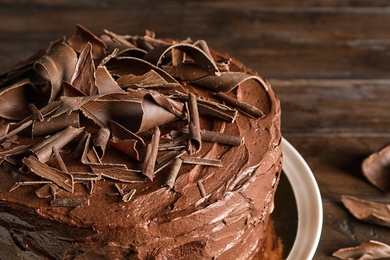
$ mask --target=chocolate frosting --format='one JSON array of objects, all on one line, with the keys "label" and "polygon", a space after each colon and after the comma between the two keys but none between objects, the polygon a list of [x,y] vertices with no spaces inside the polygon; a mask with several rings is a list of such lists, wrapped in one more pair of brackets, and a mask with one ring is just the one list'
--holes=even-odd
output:
[{"label": "chocolate frosting", "polygon": [[[205,42],[161,40],[151,37],[150,31],[146,36],[121,36],[108,31],[99,38],[78,24],[76,32],[70,39],[54,43],[35,61],[24,62],[25,66],[32,66],[18,75],[20,67],[10,71],[0,85],[0,100],[6,97],[11,107],[18,108],[17,116],[10,116],[10,107],[0,104],[2,144],[0,179],[0,250],[10,255],[27,255],[48,258],[91,258],[102,257],[120,259],[249,259],[259,250],[273,205],[273,196],[278,184],[281,168],[280,103],[268,82],[233,58],[209,49]],[[48,136],[31,136],[31,124],[78,113],[79,121],[72,126],[52,127]],[[251,115],[217,98],[219,90],[240,104],[262,111],[261,116]],[[19,94],[32,85],[36,98],[20,98]],[[35,190],[46,188],[45,196],[37,196]],[[193,144],[196,139],[196,149],[188,149]],[[125,51],[130,47],[139,51]],[[35,108],[27,112],[23,107]],[[136,52],[136,57],[126,56]],[[11,132],[21,126],[20,131]]]}]

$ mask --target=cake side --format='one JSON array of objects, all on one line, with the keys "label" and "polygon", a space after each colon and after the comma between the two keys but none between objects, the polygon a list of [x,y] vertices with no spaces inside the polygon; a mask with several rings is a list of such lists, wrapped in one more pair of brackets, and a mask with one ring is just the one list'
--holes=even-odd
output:
[{"label": "cake side", "polygon": [[[86,89],[84,84],[77,84],[78,75],[89,75],[74,72],[65,83],[60,84],[60,90],[45,92],[47,103],[59,102],[67,105],[67,114],[79,113],[80,121],[76,127],[96,138],[103,127],[110,130],[110,143],[101,151],[99,144],[84,145],[85,159],[75,160],[72,153],[83,139],[81,133],[61,148],[60,153],[66,167],[64,171],[53,151],[44,164],[60,176],[64,172],[74,178],[70,191],[65,190],[67,184],[50,180],[45,176],[34,174],[35,167],[42,164],[29,157],[42,158],[30,148],[19,154],[5,153],[13,148],[43,142],[45,135],[32,138],[22,132],[17,136],[18,145],[12,144],[4,151],[1,175],[4,180],[0,185],[2,237],[7,237],[1,245],[8,248],[9,241],[17,242],[18,252],[29,251],[39,256],[69,258],[99,256],[136,259],[229,259],[233,256],[240,259],[248,259],[254,255],[263,239],[269,216],[273,208],[273,198],[281,170],[280,104],[270,85],[251,70],[230,57],[204,47],[201,52],[187,40],[170,49],[176,42],[145,37],[127,38],[108,32],[103,36],[81,41],[88,30],[78,27],[82,32],[61,43],[72,47],[79,62],[84,54],[95,65],[93,72],[96,92]],[[236,100],[242,101],[262,112],[260,116],[247,115],[252,112],[239,110],[232,118],[230,109],[237,109],[228,105],[229,113],[222,113],[227,119],[217,118],[208,111],[199,111],[199,124],[201,130],[224,134],[232,139],[243,137],[243,144],[227,144],[188,137],[192,123],[188,118],[191,95],[196,97],[199,103],[205,101],[223,106],[222,111],[227,112],[224,103],[215,93],[221,93],[212,87],[224,88],[223,93]],[[145,151],[156,135],[154,121],[158,121],[157,126],[160,135],[158,155],[151,176],[145,175]],[[126,119],[122,113],[113,113],[134,100],[141,103],[141,109],[147,106],[153,107],[142,118]],[[22,65],[32,71],[18,74],[18,81],[28,77],[36,87],[41,87],[43,81],[36,60]],[[140,149],[132,149],[130,155],[118,150],[115,137],[124,135],[122,146],[144,142]],[[168,180],[176,157],[183,161],[173,184]],[[50,205],[54,199],[77,201],[88,201],[87,205]],[[10,74],[3,76],[3,90],[15,85]],[[48,198],[38,198],[36,190],[48,185]],[[183,163],[188,157],[203,158],[201,163]],[[103,84],[96,81],[99,72],[106,76]],[[85,102],[69,108],[69,101],[81,100]],[[105,43],[105,56],[97,48]],[[87,52],[85,42],[95,42]],[[123,46],[122,40],[131,43],[135,47]],[[164,167],[159,168],[158,161],[162,166],[165,159],[170,158]],[[142,158],[130,158],[137,151]],[[206,162],[219,164],[211,166],[202,165]],[[2,120],[3,127],[12,120]],[[233,76],[218,82],[229,73]],[[65,105],[53,109],[58,113]],[[124,129],[135,135],[131,139]],[[53,90],[55,83],[52,79],[49,84]],[[140,62],[140,55],[149,63]],[[126,172],[117,165],[126,165]],[[99,153],[105,154],[96,162]],[[102,90],[105,86],[110,86],[110,90]],[[92,146],[94,153],[87,153]],[[146,85],[155,85],[149,90]],[[145,75],[150,71],[158,73]],[[76,235],[71,230],[79,230]],[[26,127],[25,132],[33,131]],[[36,182],[29,186],[28,181]],[[155,120],[147,121],[147,117]]]}]

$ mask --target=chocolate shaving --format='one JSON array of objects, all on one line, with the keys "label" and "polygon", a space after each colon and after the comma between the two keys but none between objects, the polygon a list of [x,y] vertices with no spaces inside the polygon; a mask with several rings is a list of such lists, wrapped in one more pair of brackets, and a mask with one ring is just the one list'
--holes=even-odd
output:
[{"label": "chocolate shaving", "polygon": [[96,69],[95,74],[95,84],[97,88],[99,96],[100,95],[102,95],[110,93],[123,93],[124,91],[118,84],[110,74],[105,66],[100,66]]},{"label": "chocolate shaving", "polygon": [[[218,118],[226,121],[230,123],[233,123],[237,117],[238,111],[223,104],[200,98],[197,97],[197,104],[199,113],[208,116],[214,116]],[[188,100],[188,95],[180,94],[181,93],[177,94],[181,99]]]},{"label": "chocolate shaving", "polygon": [[201,149],[202,143],[201,144],[200,127],[199,116],[196,97],[193,93],[190,93],[189,96],[188,106],[189,114],[189,134],[188,151],[190,155],[195,153],[199,151]]},{"label": "chocolate shaving", "polygon": [[17,182],[13,185],[9,191],[10,192],[11,192],[22,186],[29,186],[34,185],[49,184],[53,182],[50,181],[20,181],[22,182]]},{"label": "chocolate shaving", "polygon": [[59,165],[61,170],[64,172],[68,173],[68,170],[59,152],[58,148],[54,146],[53,148],[53,152],[57,161]]},{"label": "chocolate shaving", "polygon": [[160,66],[169,62],[164,62],[165,57],[170,57],[170,52],[174,49],[180,50],[190,56],[195,62],[199,64],[211,75],[221,75],[213,59],[206,53],[198,47],[192,44],[183,42],[185,43],[179,43],[166,46],[157,47],[150,51],[145,55],[144,59],[149,61],[157,66]]},{"label": "chocolate shaving", "polygon": [[[224,133],[212,131],[204,130],[200,130],[200,133],[202,141],[207,142],[212,142],[222,144],[235,146],[239,146],[243,144],[244,142],[244,137],[237,135],[232,135]],[[186,128],[181,128],[180,131],[187,134],[190,131]]]},{"label": "chocolate shaving", "polygon": [[202,197],[206,197],[207,193],[206,195],[205,189],[203,185],[203,181],[198,181],[197,184],[199,191]]},{"label": "chocolate shaving", "polygon": [[113,75],[117,76],[121,76],[130,74],[137,75],[142,75],[146,73],[151,70],[153,70],[156,72],[169,83],[179,84],[179,82],[167,72],[151,63],[139,58],[131,57],[117,57],[111,59],[107,61],[106,66],[109,72]]},{"label": "chocolate shaving", "polygon": [[68,126],[71,126],[79,129],[80,125],[79,112],[73,112],[69,114],[65,114],[52,118],[47,118],[42,121],[36,119],[32,125],[32,135],[33,137],[45,135],[55,133],[64,129]]},{"label": "chocolate shaving", "polygon": [[157,161],[157,164],[155,168],[155,174],[159,172],[165,168],[173,161],[181,156],[187,152],[183,150],[181,151],[171,151],[157,158],[156,163]]},{"label": "chocolate shaving", "polygon": [[363,161],[362,166],[362,170],[364,175],[368,180],[372,184],[376,187],[385,192],[390,193],[390,176],[389,172],[390,168],[390,145],[386,146],[379,151],[370,155],[370,156]]},{"label": "chocolate shaving", "polygon": [[71,173],[70,174],[72,175],[75,182],[95,181],[98,180],[102,179],[102,178],[99,174],[87,172],[76,172],[78,173],[73,172]]},{"label": "chocolate shaving", "polygon": [[51,197],[56,198],[56,194],[60,191],[60,188],[56,185],[52,183],[47,183],[49,184],[46,184],[36,190],[35,189],[35,194],[40,198],[49,198]]},{"label": "chocolate shaving", "polygon": [[212,55],[211,54],[210,50],[206,41],[204,40],[199,40],[195,42],[194,45],[199,47],[209,58],[209,59],[213,59]]},{"label": "chocolate shaving", "polygon": [[22,161],[32,172],[39,176],[43,178],[51,181],[67,191],[68,191],[73,193],[74,187],[74,181],[72,176],[71,175],[64,172],[51,167],[43,163],[33,156],[29,156],[28,158],[23,158]]},{"label": "chocolate shaving", "polygon": [[[104,41],[112,48],[120,48],[118,49],[127,48],[135,48],[136,46],[127,40],[124,36],[116,34],[115,33],[108,30],[104,29],[104,31],[106,34],[107,35],[102,35],[101,38]],[[107,36],[109,37],[104,37]]]},{"label": "chocolate shaving", "polygon": [[53,207],[73,207],[71,208],[82,206],[89,206],[90,204],[90,200],[88,199],[76,199],[68,198],[65,198],[61,199],[53,199],[50,201],[50,205]]},{"label": "chocolate shaving", "polygon": [[232,90],[239,85],[248,80],[254,80],[262,87],[267,91],[268,89],[268,84],[265,80],[258,76],[253,75],[242,72],[222,72],[220,76],[209,75],[196,80],[192,81],[192,83],[212,90],[216,92],[228,92]]},{"label": "chocolate shaving", "polygon": [[165,109],[179,117],[184,117],[183,113],[184,105],[184,104],[178,101],[176,101],[167,97],[164,95],[156,91],[151,90],[148,92],[148,96],[152,97],[155,102]]},{"label": "chocolate shaving", "polygon": [[133,170],[127,168],[126,165],[120,164],[90,164],[90,166],[93,172],[97,174],[101,175],[107,178],[123,182],[130,183],[143,183],[145,182],[145,178],[139,171]]},{"label": "chocolate shaving", "polygon": [[77,60],[77,55],[73,49],[68,45],[62,42],[56,45],[51,49],[47,55],[43,56],[35,62],[34,67],[37,73],[44,79],[51,83],[51,92],[49,102],[53,101],[57,98],[61,91],[61,86],[63,81],[69,81],[76,66]]},{"label": "chocolate shaving", "polygon": [[28,103],[30,104],[27,104],[27,106],[29,109],[33,117],[33,119],[40,120],[38,121],[42,121],[44,120],[44,116],[42,114],[36,106],[36,105],[32,103]]},{"label": "chocolate shaving", "polygon": [[107,128],[100,128],[96,135],[97,136],[93,139],[93,143],[96,148],[100,159],[104,156],[107,145],[110,138],[110,130]]},{"label": "chocolate shaving", "polygon": [[178,173],[179,173],[182,164],[182,160],[180,158],[176,158],[173,163],[172,167],[169,173],[165,182],[165,186],[167,186],[171,189],[174,187]]},{"label": "chocolate shaving", "polygon": [[203,165],[208,166],[221,167],[223,166],[220,159],[209,159],[196,157],[188,156],[181,156],[180,158],[182,159],[183,163],[190,164]]},{"label": "chocolate shaving", "polygon": [[102,40],[97,37],[91,32],[82,26],[78,24],[76,26],[76,30],[74,34],[71,38],[68,39],[68,43],[72,48],[78,52],[80,52],[84,49],[87,44],[91,44],[93,46],[92,49],[92,53],[93,59],[98,59],[102,58],[105,53],[106,45]]},{"label": "chocolate shaving", "polygon": [[4,140],[18,134],[18,133],[22,131],[31,125],[34,122],[31,120],[29,121],[28,121],[20,125],[16,128],[9,132],[9,133],[5,135],[0,137],[0,141]]},{"label": "chocolate shaving", "polygon": [[155,127],[151,142],[147,145],[146,150],[144,161],[142,167],[142,173],[146,176],[152,181],[154,177],[155,165],[157,157],[159,143],[160,137],[160,129],[157,127]]},{"label": "chocolate shaving", "polygon": [[141,75],[136,75],[130,74],[122,75],[117,81],[118,84],[122,87],[140,87],[149,88],[165,86],[171,86],[171,84],[177,85],[177,83],[169,83],[160,75],[155,71],[151,70]]},{"label": "chocolate shaving", "polygon": [[390,259],[390,245],[374,240],[370,240],[359,245],[355,247],[352,247],[340,249],[332,254],[335,257],[342,259],[357,259],[361,260],[368,259]]},{"label": "chocolate shaving", "polygon": [[[83,113],[99,125],[107,126],[110,120],[115,121],[134,133],[138,133],[146,131],[154,127],[168,123],[177,119],[176,115],[168,111],[149,98],[145,98],[145,93],[134,91],[122,94],[111,94],[105,95],[93,100],[91,100],[83,104]],[[129,117],[133,120],[128,120]]]},{"label": "chocolate shaving", "polygon": [[140,155],[144,153],[145,149],[145,144],[142,138],[133,133],[116,122],[111,120],[110,122],[110,126],[112,133],[112,137],[109,141],[110,145],[114,147],[129,156],[137,160],[141,160]]},{"label": "chocolate shaving", "polygon": [[234,98],[229,96],[226,94],[220,92],[215,94],[216,97],[235,107],[243,112],[253,116],[256,118],[261,118],[265,116],[265,114],[259,109],[244,102],[242,102]]},{"label": "chocolate shaving", "polygon": [[388,227],[390,227],[390,204],[372,202],[370,201],[360,199],[352,196],[347,196],[342,196],[342,201],[344,205],[349,211],[353,216],[360,220],[371,223]]},{"label": "chocolate shaving", "polygon": [[136,193],[136,189],[131,189],[130,191],[124,194],[123,193],[122,200],[124,202],[129,202],[135,194]]},{"label": "chocolate shaving", "polygon": [[84,132],[84,133],[77,145],[73,152],[73,158],[76,159],[81,159],[81,157],[85,148],[85,146],[88,136],[90,136],[90,133],[86,132]]},{"label": "chocolate shaving", "polygon": [[34,86],[29,79],[24,79],[8,87],[4,88],[0,90],[0,117],[12,120],[20,120],[30,115],[31,114],[28,105],[31,101],[31,97],[34,96],[34,92],[38,92],[36,91]]},{"label": "chocolate shaving", "polygon": [[82,131],[83,133],[83,128],[75,128],[71,126],[68,126],[68,127],[52,136],[46,139],[45,139],[32,148],[32,151],[37,157],[41,162],[45,162],[49,160],[51,156],[53,151],[53,147],[60,149],[77,137]]},{"label": "chocolate shaving", "polygon": [[203,114],[204,115],[211,115],[226,121],[230,123],[234,122],[236,118],[238,113],[236,109],[232,109],[222,104],[205,100],[201,99],[198,99],[197,101],[199,113]]},{"label": "chocolate shaving", "polygon": [[174,77],[180,80],[187,81],[195,81],[201,78],[208,76],[209,74],[200,64],[194,63],[182,63],[174,66],[170,65],[163,65],[162,68],[168,73]]},{"label": "chocolate shaving", "polygon": [[98,90],[95,84],[94,76],[95,74],[95,67],[94,62],[92,56],[92,45],[88,42],[85,46],[80,55],[77,61],[76,66],[74,73],[71,78],[70,84],[81,92],[88,96],[94,95],[98,94]]},{"label": "chocolate shaving", "polygon": [[9,156],[18,155],[26,153],[28,153],[32,146],[30,145],[21,145],[17,146],[14,146],[16,147],[7,150],[1,151],[0,152],[0,157],[4,157]]}]

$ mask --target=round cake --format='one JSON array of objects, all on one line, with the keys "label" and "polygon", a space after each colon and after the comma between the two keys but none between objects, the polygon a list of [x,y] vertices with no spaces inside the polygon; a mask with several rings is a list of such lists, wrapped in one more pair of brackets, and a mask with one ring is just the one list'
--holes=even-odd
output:
[{"label": "round cake", "polygon": [[58,39],[0,77],[0,258],[15,257],[37,259],[250,259],[258,254],[264,240],[282,167],[281,158],[280,103],[267,81],[235,59],[209,48],[205,41],[159,39],[149,30],[142,36],[119,35],[107,30],[99,37],[78,24],[72,37]]}]

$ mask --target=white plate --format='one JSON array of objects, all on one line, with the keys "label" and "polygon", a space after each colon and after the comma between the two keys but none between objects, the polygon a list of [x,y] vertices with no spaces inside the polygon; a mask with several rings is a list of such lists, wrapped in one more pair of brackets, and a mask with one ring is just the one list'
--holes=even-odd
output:
[{"label": "white plate", "polygon": [[321,195],[317,183],[311,170],[303,158],[287,140],[283,139],[282,143],[283,155],[283,171],[287,177],[290,183],[296,200],[298,215],[298,224],[296,238],[287,259],[289,260],[302,259],[312,259],[314,255],[318,245],[322,229],[323,219],[323,213]]}]

